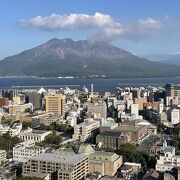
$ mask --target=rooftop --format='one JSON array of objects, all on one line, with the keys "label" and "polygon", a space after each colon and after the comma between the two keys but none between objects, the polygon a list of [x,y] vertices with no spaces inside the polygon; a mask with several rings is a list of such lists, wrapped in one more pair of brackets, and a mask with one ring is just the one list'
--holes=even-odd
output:
[{"label": "rooftop", "polygon": [[42,161],[56,163],[69,164],[73,165],[87,158],[89,156],[83,155],[85,154],[81,154],[67,155],[69,156],[65,155],[60,155],[56,153],[44,153],[40,155],[35,157],[32,157],[31,160]]},{"label": "rooftop", "polygon": [[[96,151],[92,154],[90,154],[90,159],[93,160],[99,160],[113,162],[119,158],[120,156],[115,153],[102,151]],[[97,159],[94,158],[95,156],[96,158]]]}]

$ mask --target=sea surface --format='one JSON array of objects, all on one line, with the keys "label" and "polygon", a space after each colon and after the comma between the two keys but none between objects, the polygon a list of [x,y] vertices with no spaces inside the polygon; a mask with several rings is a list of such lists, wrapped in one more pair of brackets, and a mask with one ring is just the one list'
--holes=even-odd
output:
[{"label": "sea surface", "polygon": [[[180,77],[159,78],[114,78],[110,79],[106,78],[44,78],[24,77],[19,78],[15,77],[1,77],[0,80],[0,89],[5,89],[20,88],[18,89],[25,88],[23,89],[30,88],[38,88],[42,86],[43,87],[54,88],[67,87],[65,86],[75,89],[81,89],[85,86],[90,90],[91,85],[93,82],[94,87],[94,91],[98,91],[101,94],[105,92],[106,91],[115,92],[117,86],[118,87],[129,87],[127,86],[136,87],[159,86],[163,86],[167,83],[180,83]],[[18,86],[26,86],[24,87],[16,87]],[[31,87],[31,86],[35,86],[36,87]]]}]

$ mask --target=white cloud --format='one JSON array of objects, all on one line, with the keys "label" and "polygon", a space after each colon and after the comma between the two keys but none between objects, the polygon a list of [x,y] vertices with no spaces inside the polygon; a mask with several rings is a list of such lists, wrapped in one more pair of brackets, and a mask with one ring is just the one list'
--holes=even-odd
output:
[{"label": "white cloud", "polygon": [[149,28],[160,28],[162,25],[160,21],[153,19],[149,17],[149,18],[142,20],[144,19],[140,19],[139,22],[139,23],[142,27]]},{"label": "white cloud", "polygon": [[94,15],[84,14],[74,14],[64,15],[56,14],[52,14],[49,16],[45,17],[39,16],[29,19],[24,19],[20,21],[22,27],[34,27],[39,28],[45,30],[67,30],[79,29],[77,30],[92,29],[97,31],[89,37],[93,40],[102,40],[111,41],[115,38],[130,38],[128,39],[140,38],[151,35],[153,33],[162,27],[162,26],[161,22],[150,17],[146,19],[141,19],[134,23],[124,24],[121,23],[115,20],[109,15],[96,12]]},{"label": "white cloud", "polygon": [[105,27],[110,27],[112,28],[116,27],[117,28],[121,28],[121,24],[120,23],[116,23],[111,17],[110,15],[102,14],[97,12],[93,15],[83,14],[75,14],[65,15],[53,14],[47,17],[38,16],[34,18],[30,19],[24,19],[20,21],[22,26],[26,27],[30,26],[39,27],[47,29],[52,29],[50,30],[57,29],[70,29],[88,27],[98,27],[102,28]]}]

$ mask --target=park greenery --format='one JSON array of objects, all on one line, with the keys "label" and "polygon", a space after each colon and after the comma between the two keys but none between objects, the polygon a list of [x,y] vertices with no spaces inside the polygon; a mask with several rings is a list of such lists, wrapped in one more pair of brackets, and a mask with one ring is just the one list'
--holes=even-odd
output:
[{"label": "park greenery", "polygon": [[155,158],[151,157],[148,152],[140,150],[139,150],[138,146],[132,144],[126,143],[127,144],[122,144],[119,148],[119,149],[115,151],[118,154],[123,156],[123,161],[126,162],[130,162],[141,163],[144,167],[145,168],[155,168],[156,161]]}]

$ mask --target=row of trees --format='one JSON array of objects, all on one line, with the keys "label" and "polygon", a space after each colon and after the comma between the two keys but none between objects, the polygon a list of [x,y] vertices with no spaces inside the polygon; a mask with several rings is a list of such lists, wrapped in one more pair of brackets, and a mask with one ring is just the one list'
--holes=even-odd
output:
[{"label": "row of trees", "polygon": [[73,133],[73,129],[70,125],[66,124],[61,124],[63,125],[56,124],[55,122],[53,123],[49,126],[46,126],[42,124],[36,129],[45,130],[55,131],[69,133]]}]

